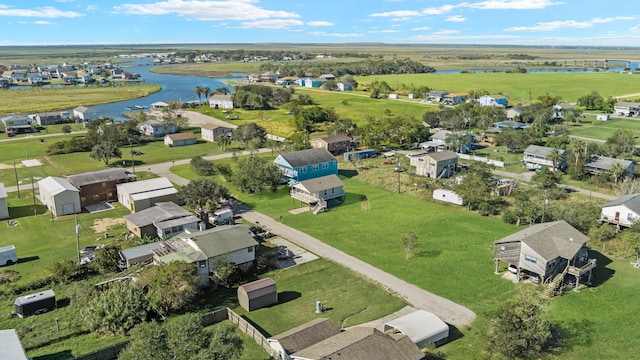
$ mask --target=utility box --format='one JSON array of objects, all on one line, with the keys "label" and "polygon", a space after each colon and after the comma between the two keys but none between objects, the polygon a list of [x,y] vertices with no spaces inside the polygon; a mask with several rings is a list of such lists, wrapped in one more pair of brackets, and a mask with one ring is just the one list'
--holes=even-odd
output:
[{"label": "utility box", "polygon": [[16,250],[14,245],[8,245],[10,246],[0,247],[0,266],[7,265],[12,265],[17,263],[18,261]]},{"label": "utility box", "polygon": [[22,318],[43,313],[54,310],[56,307],[56,300],[54,290],[45,290],[45,291],[16,298],[14,303],[15,307],[15,313]]}]

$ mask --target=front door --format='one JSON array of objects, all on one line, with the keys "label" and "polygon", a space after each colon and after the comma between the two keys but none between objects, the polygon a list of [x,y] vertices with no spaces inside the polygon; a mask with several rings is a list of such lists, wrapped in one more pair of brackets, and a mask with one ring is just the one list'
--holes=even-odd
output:
[{"label": "front door", "polygon": [[616,212],[615,215],[615,220],[616,222],[619,221],[620,217],[620,212]]}]

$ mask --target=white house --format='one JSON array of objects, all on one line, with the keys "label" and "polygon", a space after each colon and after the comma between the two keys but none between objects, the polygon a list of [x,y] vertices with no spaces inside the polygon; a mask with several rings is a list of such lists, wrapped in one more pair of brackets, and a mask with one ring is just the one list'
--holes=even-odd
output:
[{"label": "white house", "polygon": [[5,219],[9,218],[9,214],[7,200],[7,193],[3,183],[0,183],[0,219]]},{"label": "white house", "polygon": [[60,216],[73,214],[81,211],[80,195],[80,191],[69,182],[62,178],[50,176],[39,181],[38,180],[39,196],[42,203],[52,212],[54,216]]},{"label": "white house", "polygon": [[234,128],[211,124],[206,124],[201,126],[201,136],[203,140],[207,141],[214,142],[218,140],[220,136],[230,136]]},{"label": "white house", "polygon": [[336,85],[338,90],[341,91],[351,91],[353,90],[353,86],[351,83],[339,82]]},{"label": "white house", "polygon": [[209,98],[209,103],[210,107],[217,109],[233,109],[234,107],[233,102],[231,99],[231,95],[229,95],[215,94]]},{"label": "white house", "polygon": [[117,184],[118,201],[124,206],[134,213],[148,208],[155,205],[156,203],[169,201],[173,202],[177,202],[177,197],[178,191],[168,179],[164,177],[125,183]]},{"label": "white house", "polygon": [[626,227],[630,227],[634,223],[640,219],[640,194],[631,194],[622,196],[610,202],[603,205],[601,209],[601,214],[600,221]]},{"label": "white house", "polygon": [[162,137],[168,134],[174,134],[177,130],[177,126],[171,122],[165,123],[155,120],[148,120],[137,125],[138,129],[143,135],[157,137]]},{"label": "white house", "polygon": [[94,120],[98,118],[98,114],[97,110],[83,106],[79,106],[74,109],[73,110],[73,116],[78,119],[85,121]]}]

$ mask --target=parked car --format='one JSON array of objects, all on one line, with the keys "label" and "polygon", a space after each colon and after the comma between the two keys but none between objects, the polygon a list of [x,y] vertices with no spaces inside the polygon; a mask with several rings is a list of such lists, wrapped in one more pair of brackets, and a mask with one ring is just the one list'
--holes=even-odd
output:
[{"label": "parked car", "polygon": [[233,115],[227,115],[225,118],[225,119],[230,120],[236,120],[240,117]]},{"label": "parked car", "polygon": [[539,275],[535,273],[531,273],[529,277],[530,281],[534,284],[539,284],[541,283],[541,279]]},{"label": "parked car", "polygon": [[514,274],[517,274],[518,273],[518,269],[515,265],[511,265],[511,263],[508,267],[508,271]]}]

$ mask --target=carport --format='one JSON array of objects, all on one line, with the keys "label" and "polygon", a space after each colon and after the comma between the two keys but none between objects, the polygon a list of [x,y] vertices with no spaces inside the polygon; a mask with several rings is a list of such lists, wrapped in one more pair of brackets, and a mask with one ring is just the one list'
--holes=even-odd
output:
[{"label": "carport", "polygon": [[419,347],[430,344],[434,344],[437,346],[443,344],[447,341],[449,334],[449,326],[434,314],[423,310],[417,311],[385,323],[383,329],[385,333],[392,332],[392,333],[399,332],[407,336]]}]

